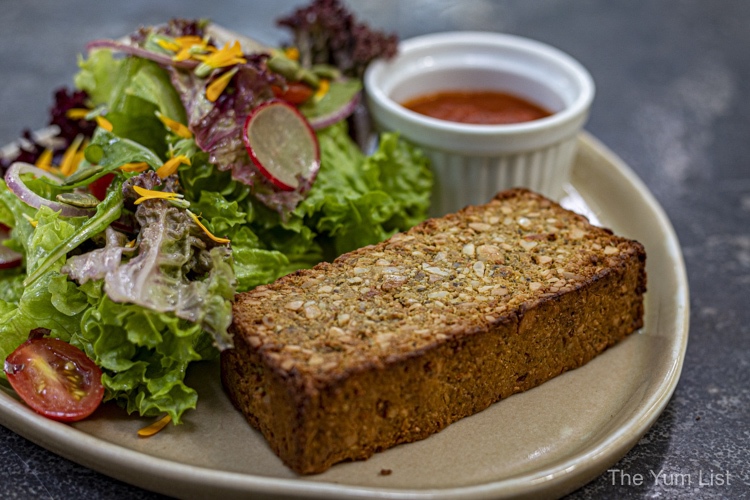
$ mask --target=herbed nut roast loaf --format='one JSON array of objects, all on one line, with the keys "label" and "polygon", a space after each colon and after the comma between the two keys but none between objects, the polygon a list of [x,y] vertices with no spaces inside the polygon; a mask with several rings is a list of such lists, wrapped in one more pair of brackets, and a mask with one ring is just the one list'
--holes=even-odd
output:
[{"label": "herbed nut roast loaf", "polygon": [[582,365],[641,326],[646,282],[644,249],[640,243],[613,235],[611,231],[590,225],[586,219],[530,191],[517,189],[500,193],[489,203],[425,222],[380,244],[359,249],[309,270],[300,271],[238,296],[234,308],[234,349],[222,353],[222,382],[235,406],[259,429],[282,460],[297,473],[320,473],[341,460],[362,459],[397,444],[422,439],[513,394],[530,389],[566,371]]}]

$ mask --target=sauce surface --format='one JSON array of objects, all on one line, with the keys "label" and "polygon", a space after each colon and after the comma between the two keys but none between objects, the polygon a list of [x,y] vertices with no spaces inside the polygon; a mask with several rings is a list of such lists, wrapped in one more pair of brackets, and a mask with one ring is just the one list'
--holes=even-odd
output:
[{"label": "sauce surface", "polygon": [[401,103],[401,105],[415,112],[438,119],[461,123],[490,125],[519,123],[543,118],[553,114],[539,106],[525,99],[504,92],[479,90],[481,91],[444,91],[420,96]]}]

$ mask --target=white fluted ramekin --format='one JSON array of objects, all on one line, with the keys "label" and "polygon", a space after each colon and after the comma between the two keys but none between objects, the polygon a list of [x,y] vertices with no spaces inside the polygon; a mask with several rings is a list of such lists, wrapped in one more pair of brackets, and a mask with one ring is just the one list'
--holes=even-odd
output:
[{"label": "white fluted ramekin", "polygon": [[[594,83],[587,70],[570,56],[546,44],[521,37],[487,32],[450,32],[422,36],[401,42],[397,56],[389,61],[375,61],[365,73],[365,86],[368,105],[376,126],[382,130],[397,130],[406,139],[422,148],[431,160],[435,179],[431,214],[437,216],[456,211],[468,205],[486,203],[499,191],[513,187],[526,187],[554,199],[560,199],[563,185],[568,178],[576,149],[577,136],[585,123],[594,94]],[[494,90],[512,93],[542,106],[552,112],[551,116],[523,123],[496,125],[479,125],[450,122],[425,116],[407,109],[399,104],[412,98],[432,93],[453,90]]]}]

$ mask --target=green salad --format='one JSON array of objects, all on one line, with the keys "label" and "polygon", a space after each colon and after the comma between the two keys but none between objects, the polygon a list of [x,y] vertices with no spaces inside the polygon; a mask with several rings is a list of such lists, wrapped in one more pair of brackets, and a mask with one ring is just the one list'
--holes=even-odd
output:
[{"label": "green salad", "polygon": [[[52,122],[60,129],[51,146],[32,143],[5,165],[0,191],[0,355],[5,360],[36,331],[76,346],[100,368],[105,400],[115,400],[128,410],[146,417],[167,414],[177,424],[185,411],[196,407],[197,393],[183,381],[190,362],[212,358],[233,345],[230,333],[233,295],[356,248],[376,243],[425,219],[432,179],[424,156],[393,133],[380,135],[376,149],[367,156],[352,138],[350,114],[359,108],[362,70],[371,59],[393,54],[395,39],[376,32],[351,29],[362,26],[348,18],[333,22],[321,11],[337,2],[319,1],[280,22],[291,29],[295,40],[288,47],[249,49],[251,44],[204,21],[174,20],[161,26],[141,28],[126,40],[94,40],[80,59],[74,91],[58,91]],[[255,112],[270,103],[284,108],[281,122],[253,120]],[[295,165],[299,147],[315,153],[315,165]],[[297,116],[311,132],[308,138],[289,127]],[[9,380],[23,364],[5,363]],[[342,29],[350,29],[348,44],[341,44]],[[269,143],[276,150],[260,154]]]}]

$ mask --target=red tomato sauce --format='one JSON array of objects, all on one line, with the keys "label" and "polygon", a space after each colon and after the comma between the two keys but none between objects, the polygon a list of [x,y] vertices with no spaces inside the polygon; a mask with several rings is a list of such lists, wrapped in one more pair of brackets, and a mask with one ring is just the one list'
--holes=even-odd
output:
[{"label": "red tomato sauce", "polygon": [[540,106],[522,98],[503,92],[502,91],[451,91],[439,92],[418,97],[401,103],[406,108],[424,115],[443,120],[462,123],[491,125],[498,124],[510,124],[530,121],[546,117],[552,114]]}]

